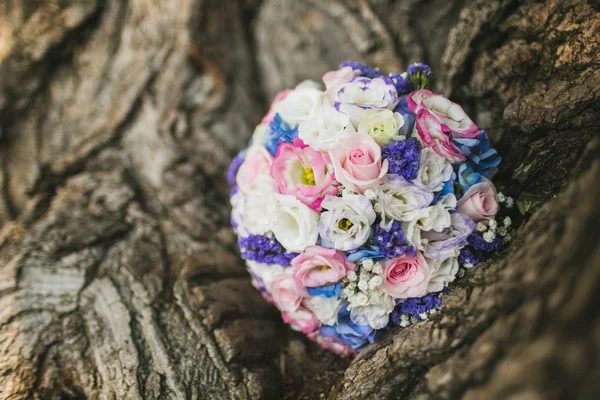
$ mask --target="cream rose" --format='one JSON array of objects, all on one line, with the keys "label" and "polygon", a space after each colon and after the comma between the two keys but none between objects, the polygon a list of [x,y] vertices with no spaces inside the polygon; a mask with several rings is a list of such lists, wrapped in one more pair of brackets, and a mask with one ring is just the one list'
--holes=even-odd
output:
[{"label": "cream rose", "polygon": [[358,126],[358,133],[366,134],[372,137],[379,146],[387,146],[392,140],[399,141],[406,139],[405,135],[400,135],[399,131],[405,122],[401,114],[385,109],[371,111],[366,114],[365,118],[361,120]]}]

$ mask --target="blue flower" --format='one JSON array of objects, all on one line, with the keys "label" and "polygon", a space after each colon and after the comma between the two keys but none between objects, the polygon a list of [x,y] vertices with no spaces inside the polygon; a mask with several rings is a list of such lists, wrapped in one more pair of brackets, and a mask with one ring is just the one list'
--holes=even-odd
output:
[{"label": "blue flower", "polygon": [[282,245],[273,237],[269,237],[261,235],[249,235],[249,236],[238,239],[238,245],[240,249],[242,258],[249,260],[267,264],[277,264],[283,266],[290,266],[292,259],[299,255],[295,253],[286,252]]},{"label": "blue flower", "polygon": [[361,63],[349,61],[345,61],[340,64],[340,68],[345,68],[343,67],[350,66],[354,70],[360,70],[360,76],[371,78],[371,79],[376,78],[383,76],[383,74],[378,70]]},{"label": "blue flower", "polygon": [[275,114],[273,121],[269,125],[269,129],[265,135],[264,144],[267,150],[274,156],[276,155],[279,145],[284,142],[293,143],[294,138],[298,136],[298,127],[293,128],[282,119],[279,114]]},{"label": "blue flower", "polygon": [[396,107],[393,111],[401,114],[404,119],[404,124],[399,131],[399,135],[403,135],[407,138],[409,138],[414,129],[416,118],[416,114],[409,110],[408,106],[404,98]]},{"label": "blue flower", "polygon": [[368,245],[349,252],[347,254],[347,260],[351,262],[355,263],[364,259],[373,259],[380,258],[384,257],[377,246]]},{"label": "blue flower", "polygon": [[378,243],[381,253],[385,256],[391,258],[401,256],[407,253],[414,257],[415,253],[414,247],[407,244],[401,221],[394,220],[388,231],[379,224],[376,225],[374,235],[374,240]]},{"label": "blue flower", "polygon": [[316,287],[307,287],[307,291],[310,296],[320,296],[328,298],[334,297],[339,299],[339,296],[341,288],[341,283],[332,284]]},{"label": "blue flower", "polygon": [[336,339],[342,343],[350,346],[359,352],[367,343],[373,343],[375,340],[378,332],[369,325],[359,325],[352,322],[350,316],[350,311],[347,310],[347,306],[343,306],[338,313],[338,320],[336,324],[332,326],[324,325],[320,327],[319,332],[322,336]]},{"label": "blue flower", "polygon": [[469,163],[464,163],[459,165],[458,172],[458,180],[460,187],[460,196],[457,196],[459,199],[472,185],[483,182],[483,179],[481,174],[474,171]]},{"label": "blue flower", "polygon": [[[441,307],[442,301],[439,291],[436,293],[429,293],[423,297],[406,299],[402,301],[396,306],[391,315],[391,319],[394,324],[399,325],[401,324],[401,318],[403,314],[414,318],[421,319],[420,315]],[[447,291],[442,293],[447,293]]]},{"label": "blue flower", "polygon": [[461,154],[467,158],[466,162],[474,172],[491,179],[497,171],[497,168],[501,161],[501,158],[496,150],[492,146],[486,131],[480,128],[480,134],[475,138],[456,138],[451,140],[456,146]]},{"label": "blue flower", "polygon": [[412,182],[417,176],[419,167],[421,147],[416,138],[413,138],[402,141],[392,141],[389,145],[382,148],[382,160],[388,160],[388,169],[390,173],[401,176],[408,182]]},{"label": "blue flower", "polygon": [[399,96],[405,95],[415,90],[414,85],[406,73],[402,74],[397,73],[389,76],[392,81],[396,87]]}]

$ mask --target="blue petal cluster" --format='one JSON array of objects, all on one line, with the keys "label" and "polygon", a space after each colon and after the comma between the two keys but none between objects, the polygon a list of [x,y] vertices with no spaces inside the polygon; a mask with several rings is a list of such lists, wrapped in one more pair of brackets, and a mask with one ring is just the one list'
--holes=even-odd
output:
[{"label": "blue petal cluster", "polygon": [[347,66],[352,67],[353,70],[359,70],[361,75],[361,76],[373,79],[374,78],[378,78],[384,75],[377,69],[372,68],[364,64],[356,62],[349,61],[345,61],[340,64],[340,68],[347,67]]},{"label": "blue petal cluster", "polygon": [[452,140],[461,154],[467,158],[466,162],[458,165],[458,178],[461,189],[461,194],[464,194],[468,189],[472,185],[483,181],[482,177],[492,178],[498,170],[497,166],[501,163],[501,158],[496,150],[492,146],[486,131],[480,128],[480,134],[475,138],[456,138]]},{"label": "blue petal cluster", "polygon": [[238,239],[238,244],[241,254],[244,259],[267,264],[277,264],[283,266],[289,266],[292,259],[299,255],[296,253],[292,253],[286,252],[282,245],[273,237],[268,237],[261,235],[250,235],[250,236]]},{"label": "blue petal cluster", "polygon": [[338,313],[338,321],[334,326],[322,325],[319,330],[319,332],[322,336],[336,339],[342,343],[350,346],[355,350],[360,351],[366,344],[375,342],[379,332],[368,325],[359,325],[352,322],[350,316],[350,311],[347,310],[347,306],[343,306]]},{"label": "blue petal cluster", "polygon": [[270,123],[268,132],[265,135],[264,144],[266,149],[275,157],[280,143],[286,142],[289,143],[293,143],[294,138],[298,136],[298,127],[293,128],[282,119],[279,114],[275,114],[272,122]]},{"label": "blue petal cluster", "polygon": [[406,138],[410,137],[414,129],[416,120],[416,114],[409,110],[405,97],[398,104],[394,110],[394,112],[401,114],[404,120],[404,124],[399,130],[399,134],[405,136]]},{"label": "blue petal cluster", "polygon": [[[391,319],[394,324],[400,325],[402,315],[407,315],[421,320],[420,314],[422,314],[441,307],[442,301],[439,291],[438,293],[431,293],[419,298],[410,298],[401,302],[396,306],[391,315]],[[443,294],[448,293],[445,290]]]},{"label": "blue petal cluster", "polygon": [[322,296],[328,298],[334,297],[339,299],[340,295],[341,287],[341,283],[337,283],[335,284],[325,285],[317,287],[307,287],[307,291],[310,296]]},{"label": "blue petal cluster", "polygon": [[415,90],[415,86],[409,78],[407,74],[402,74],[396,73],[389,76],[396,88],[398,93],[398,96],[402,96],[407,94]]},{"label": "blue petal cluster", "polygon": [[389,145],[382,148],[382,158],[383,160],[387,159],[389,164],[389,172],[401,176],[407,181],[412,182],[417,176],[419,167],[421,146],[415,137],[402,141],[392,141]]},{"label": "blue petal cluster", "polygon": [[379,248],[379,247],[371,245],[361,247],[355,250],[352,250],[347,253],[347,260],[351,262],[355,263],[364,259],[375,259],[384,257]]},{"label": "blue petal cluster", "polygon": [[385,229],[378,224],[375,226],[374,238],[378,245],[381,253],[385,256],[391,258],[400,256],[408,253],[412,256],[416,255],[414,247],[406,244],[406,239],[403,230],[401,221],[394,220],[389,230]]}]

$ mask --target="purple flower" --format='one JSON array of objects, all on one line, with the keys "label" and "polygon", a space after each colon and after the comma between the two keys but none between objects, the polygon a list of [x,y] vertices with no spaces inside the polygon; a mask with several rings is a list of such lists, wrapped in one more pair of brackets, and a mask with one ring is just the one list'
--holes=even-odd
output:
[{"label": "purple flower", "polygon": [[415,253],[414,247],[406,244],[406,239],[403,231],[402,224],[400,221],[395,220],[392,224],[389,230],[387,230],[377,224],[375,228],[374,238],[378,245],[381,253],[385,256],[391,258],[400,256],[408,253],[414,257]]},{"label": "purple flower", "polygon": [[322,336],[336,339],[342,343],[350,346],[355,350],[360,351],[367,343],[373,343],[378,335],[378,331],[374,329],[369,325],[359,325],[352,322],[350,318],[350,311],[347,310],[347,306],[343,306],[338,313],[338,320],[336,324],[332,326],[324,325],[320,327],[319,332]]},{"label": "purple flower", "polygon": [[421,148],[416,138],[413,138],[398,142],[394,141],[387,146],[382,148],[382,159],[387,159],[389,164],[388,171],[402,177],[407,181],[411,182],[417,177],[419,166]]},{"label": "purple flower", "polygon": [[282,245],[273,237],[269,237],[261,235],[252,235],[243,238],[239,238],[238,243],[241,252],[242,258],[249,260],[267,264],[277,264],[283,266],[289,266],[292,259],[299,255],[296,253],[292,253],[286,252]]},{"label": "purple flower", "polygon": [[232,186],[236,186],[236,178],[237,172],[239,168],[244,161],[245,157],[245,151],[243,151],[238,154],[232,161],[230,165],[228,170],[227,177],[228,183]]},{"label": "purple flower", "polygon": [[345,61],[340,64],[340,68],[343,68],[347,66],[351,67],[354,70],[360,70],[360,76],[371,78],[376,78],[384,75],[378,70],[361,63],[349,61]]},{"label": "purple flower", "polygon": [[484,253],[491,253],[498,250],[501,244],[501,239],[498,235],[491,243],[486,242],[481,235],[476,233],[472,233],[467,239],[469,244],[473,249],[478,250]]},{"label": "purple flower", "polygon": [[430,67],[424,64],[420,63],[414,63],[409,66],[407,71],[408,77],[414,85],[416,89],[423,89],[426,85],[432,75],[432,72]]},{"label": "purple flower", "polygon": [[409,78],[407,74],[401,74],[398,73],[390,75],[390,78],[396,87],[399,96],[405,95],[415,90],[415,86]]},{"label": "purple flower", "polygon": [[461,251],[458,258],[459,264],[462,265],[469,263],[473,265],[475,265],[483,259],[483,257],[475,253],[474,250],[468,247],[464,247]]},{"label": "purple flower", "polygon": [[458,249],[467,245],[467,238],[472,233],[475,228],[475,223],[466,215],[458,213],[451,214],[451,226],[445,229],[441,232],[437,232],[433,230],[427,232],[423,232],[423,237],[427,239],[427,244],[424,251],[426,257],[438,260],[456,256]]},{"label": "purple flower", "polygon": [[402,320],[402,315],[406,315],[413,318],[421,319],[420,314],[426,313],[432,310],[441,308],[442,300],[439,294],[446,294],[447,290],[440,293],[429,293],[423,297],[415,298],[410,298],[400,302],[395,308],[391,315],[392,322],[396,325],[400,325]]},{"label": "purple flower", "polygon": [[273,120],[269,125],[269,129],[265,135],[264,144],[266,149],[274,156],[276,155],[280,143],[293,143],[294,138],[298,136],[298,127],[292,128],[276,113]]}]

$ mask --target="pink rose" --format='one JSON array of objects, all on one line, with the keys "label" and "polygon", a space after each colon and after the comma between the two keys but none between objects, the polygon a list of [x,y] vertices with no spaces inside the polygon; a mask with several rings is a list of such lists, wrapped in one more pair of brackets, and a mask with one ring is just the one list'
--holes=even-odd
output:
[{"label": "pink rose", "polygon": [[276,113],[274,109],[275,104],[285,99],[291,90],[292,89],[286,89],[286,90],[279,92],[275,97],[271,104],[270,108],[268,112],[263,118],[261,122],[261,125],[267,125],[271,123]]},{"label": "pink rose", "polygon": [[418,249],[414,258],[408,255],[394,258],[384,263],[384,273],[383,271],[384,282],[381,287],[382,291],[395,298],[407,298],[420,297],[426,294],[428,285],[432,275],[430,267]]},{"label": "pink rose", "polygon": [[257,145],[252,145],[247,151],[245,160],[241,165],[236,175],[236,182],[240,191],[247,196],[252,192],[256,178],[261,174],[268,172],[273,162],[273,159],[271,155],[263,146]]},{"label": "pink rose", "polygon": [[347,261],[344,252],[334,249],[328,249],[318,246],[313,246],[307,248],[299,255],[292,260],[291,264],[293,268],[293,277],[297,285],[303,287],[316,287],[336,283],[346,276],[347,272],[355,270],[355,264]]},{"label": "pink rose", "polygon": [[422,143],[426,147],[430,147],[437,154],[445,158],[452,163],[466,160],[465,157],[461,155],[459,151],[451,141],[450,137],[444,132],[441,123],[431,114],[426,110],[421,110],[417,112],[416,121],[416,128]]},{"label": "pink rose", "polygon": [[271,280],[268,285],[268,291],[270,292],[274,302],[279,309],[286,312],[291,313],[297,310],[300,306],[302,299],[308,296],[308,294],[304,288],[297,285],[290,271],[285,273],[279,274]]},{"label": "pink rose", "polygon": [[295,138],[294,144],[284,143],[280,145],[269,172],[277,184],[280,193],[293,196],[309,207],[317,211],[321,211],[321,204],[325,196],[337,194],[336,182],[333,175],[333,170],[328,156],[312,149],[303,144],[300,139]]},{"label": "pink rose", "polygon": [[289,312],[282,312],[282,317],[284,322],[288,324],[294,329],[304,333],[308,334],[315,331],[320,327],[321,323],[316,317],[313,312],[301,305],[297,310]]},{"label": "pink rose", "polygon": [[428,90],[422,89],[409,94],[406,99],[409,109],[415,113],[418,113],[423,110],[434,117],[442,125],[442,130],[446,133],[451,133],[453,138],[476,138],[479,134],[479,129],[464,111],[462,107],[441,95],[435,94]]},{"label": "pink rose", "polygon": [[326,87],[325,96],[333,101],[337,92],[343,85],[351,80],[355,77],[360,75],[360,70],[353,70],[351,66],[347,66],[337,70],[328,72],[323,75],[322,79]]},{"label": "pink rose", "polygon": [[458,202],[457,205],[457,212],[467,215],[475,222],[479,222],[485,220],[489,220],[494,218],[499,208],[496,198],[496,190],[494,184],[487,179],[482,177],[483,182],[472,185]]},{"label": "pink rose", "polygon": [[388,160],[381,161],[381,148],[370,135],[362,134],[354,134],[346,138],[342,145],[329,151],[334,168],[336,180],[351,190],[362,193],[368,189],[372,189],[377,187],[381,178],[388,172]]}]

